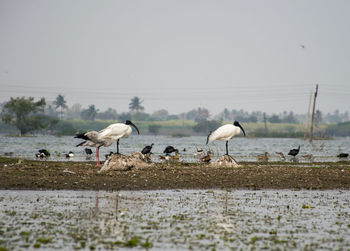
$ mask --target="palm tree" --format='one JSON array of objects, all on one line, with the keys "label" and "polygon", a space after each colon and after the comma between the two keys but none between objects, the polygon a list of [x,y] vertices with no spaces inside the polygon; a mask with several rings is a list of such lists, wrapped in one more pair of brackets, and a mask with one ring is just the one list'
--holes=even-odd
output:
[{"label": "palm tree", "polygon": [[132,98],[130,103],[129,104],[129,108],[131,111],[135,111],[137,112],[141,110],[142,112],[144,109],[143,105],[142,107],[141,104],[143,101],[140,100],[139,97],[136,96]]},{"label": "palm tree", "polygon": [[91,121],[95,120],[95,118],[99,110],[95,108],[95,105],[89,105],[89,107],[81,112],[81,118],[85,120],[93,120]]},{"label": "palm tree", "polygon": [[63,95],[59,94],[54,102],[55,106],[55,110],[56,109],[60,107],[61,108],[60,111],[60,117],[62,120],[63,109],[67,109],[68,108],[66,104],[66,100],[65,100]]}]

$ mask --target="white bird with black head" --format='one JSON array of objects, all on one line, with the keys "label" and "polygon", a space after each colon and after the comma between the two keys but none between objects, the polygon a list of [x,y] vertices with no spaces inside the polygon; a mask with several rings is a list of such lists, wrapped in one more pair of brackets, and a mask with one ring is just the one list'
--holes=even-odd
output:
[{"label": "white bird with black head", "polygon": [[235,120],[233,124],[228,124],[224,125],[209,133],[206,144],[215,140],[227,141],[226,142],[226,155],[230,155],[228,153],[228,140],[229,140],[235,136],[240,134],[241,130],[243,133],[245,137],[245,132],[242,126],[236,121]]},{"label": "white bird with black head", "polygon": [[129,120],[125,120],[127,121],[124,123],[117,123],[109,125],[108,127],[100,131],[99,132],[99,138],[104,139],[112,139],[117,141],[117,152],[115,153],[119,154],[119,139],[123,137],[128,136],[132,133],[132,129],[131,126],[133,126],[140,135],[138,128]]}]

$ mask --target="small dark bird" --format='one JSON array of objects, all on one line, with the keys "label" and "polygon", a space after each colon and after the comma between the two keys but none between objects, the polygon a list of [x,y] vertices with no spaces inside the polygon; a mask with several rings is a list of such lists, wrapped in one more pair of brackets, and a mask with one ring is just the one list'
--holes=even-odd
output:
[{"label": "small dark bird", "polygon": [[305,154],[307,155],[302,155],[302,157],[310,161],[314,161],[315,157],[311,154]]},{"label": "small dark bird", "polygon": [[68,159],[74,157],[74,153],[71,151],[70,150],[68,154],[65,154],[65,157]]},{"label": "small dark bird", "polygon": [[168,159],[173,162],[178,162],[180,158],[179,152],[178,149],[175,149],[175,155],[173,156],[167,156],[171,159]]},{"label": "small dark bird", "polygon": [[281,152],[275,152],[278,156],[279,154],[279,157],[283,160],[285,160],[286,159],[283,153]]},{"label": "small dark bird", "polygon": [[84,149],[86,154],[89,156],[93,153],[91,149],[90,148],[86,148]]},{"label": "small dark bird", "polygon": [[42,159],[46,157],[47,156],[43,153],[37,153],[35,154],[36,158],[38,158]]},{"label": "small dark bird", "polygon": [[188,150],[185,148],[183,148],[183,152],[186,152]]},{"label": "small dark bird", "polygon": [[194,153],[194,156],[198,157],[202,157],[206,155],[204,155],[204,150],[201,148],[197,148],[196,146],[196,153]]},{"label": "small dark bird", "polygon": [[152,148],[154,144],[153,143],[150,145],[148,145],[143,148],[141,152],[143,155],[149,154],[150,153]]},{"label": "small dark bird", "polygon": [[267,152],[266,152],[262,155],[258,155],[258,161],[267,162],[268,162],[269,157],[269,153]]},{"label": "small dark bird", "polygon": [[159,158],[167,161],[174,162],[178,162],[180,158],[179,152],[178,149],[174,149],[175,155],[173,155],[173,156],[168,153],[165,154],[167,155],[160,155]]},{"label": "small dark bird", "polygon": [[167,146],[163,152],[164,153],[167,155],[172,154],[170,153],[175,152],[179,150],[177,149],[176,149],[172,146]]},{"label": "small dark bird", "polygon": [[339,158],[346,158],[350,155],[347,153],[341,153],[336,156]]},{"label": "small dark bird", "polygon": [[207,155],[203,156],[200,158],[200,162],[205,163],[209,163],[211,160],[212,151],[209,150],[207,153]]},{"label": "small dark bird", "polygon": [[293,156],[294,157],[299,153],[300,149],[300,144],[298,148],[299,149],[291,149],[288,154],[289,155]]},{"label": "small dark bird", "polygon": [[42,153],[46,156],[45,157],[51,156],[50,155],[50,154],[48,150],[44,149],[41,149],[37,152]]},{"label": "small dark bird", "polygon": [[106,160],[107,159],[113,155],[113,152],[111,150],[110,153],[105,155]]}]

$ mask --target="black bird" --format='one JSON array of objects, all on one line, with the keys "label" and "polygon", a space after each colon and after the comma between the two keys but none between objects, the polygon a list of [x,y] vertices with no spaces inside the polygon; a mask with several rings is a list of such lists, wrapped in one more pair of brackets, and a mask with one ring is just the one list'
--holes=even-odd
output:
[{"label": "black bird", "polygon": [[143,148],[141,152],[141,153],[145,155],[151,152],[152,147],[154,144],[153,143],[150,145],[148,145]]},{"label": "black bird", "polygon": [[84,149],[86,154],[89,156],[93,153],[91,149],[90,148],[86,148]]},{"label": "black bird", "polygon": [[294,157],[299,153],[300,149],[300,144],[298,148],[299,149],[291,149],[288,154],[289,155],[293,156]]},{"label": "black bird", "polygon": [[341,153],[337,155],[337,157],[342,158],[346,158],[350,155],[347,153]]},{"label": "black bird", "polygon": [[45,149],[41,149],[38,151],[41,155],[41,153],[45,155],[45,157],[51,156],[50,155],[50,154],[48,150]]},{"label": "black bird", "polygon": [[164,153],[167,155],[172,154],[170,153],[175,152],[179,150],[177,149],[176,149],[172,146],[167,146],[163,152]]}]

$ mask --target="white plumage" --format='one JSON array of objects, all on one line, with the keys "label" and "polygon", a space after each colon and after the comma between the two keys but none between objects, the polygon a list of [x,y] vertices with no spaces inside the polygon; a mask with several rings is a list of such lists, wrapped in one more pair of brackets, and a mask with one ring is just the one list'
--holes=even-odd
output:
[{"label": "white plumage", "polygon": [[106,128],[100,131],[99,132],[98,134],[99,138],[103,139],[106,138],[112,138],[113,140],[117,140],[125,136],[129,136],[131,134],[132,130],[130,126],[123,123],[116,123],[110,125]]},{"label": "white plumage", "polygon": [[90,131],[86,133],[78,134],[74,138],[81,138],[85,140],[76,146],[85,146],[96,147],[96,154],[97,166],[101,166],[99,159],[99,148],[102,146],[109,147],[116,139],[117,143],[117,153],[119,153],[119,139],[125,136],[129,136],[132,131],[131,125],[136,129],[139,135],[139,129],[130,121],[127,119],[125,123],[118,123],[112,124],[98,132],[96,131]]},{"label": "white plumage", "polygon": [[208,141],[211,142],[215,140],[218,140],[227,141],[233,137],[233,136],[238,135],[241,131],[241,129],[240,128],[235,126],[232,124],[227,124],[220,127],[214,131],[209,135],[209,137]]},{"label": "white plumage", "polygon": [[207,138],[207,144],[212,141],[217,140],[226,141],[226,155],[228,155],[228,140],[229,140],[235,136],[240,134],[241,130],[243,133],[245,137],[245,132],[242,126],[236,121],[232,124],[227,124],[222,126],[218,128],[214,131],[210,132],[210,133]]},{"label": "white plumage", "polygon": [[84,134],[84,136],[88,138],[86,141],[81,144],[81,146],[99,147],[104,146],[106,147],[111,146],[114,140],[111,138],[103,138],[99,136],[99,132],[95,131],[90,131]]},{"label": "white plumage", "polygon": [[115,153],[119,154],[119,139],[125,136],[129,136],[131,134],[132,130],[132,127],[131,129],[130,125],[134,127],[137,131],[139,135],[139,131],[138,129],[130,120],[126,120],[126,122],[124,123],[117,123],[109,125],[108,127],[98,132],[98,137],[101,139],[109,139],[116,140],[117,142],[117,152]]}]

